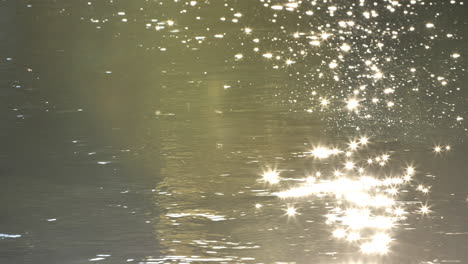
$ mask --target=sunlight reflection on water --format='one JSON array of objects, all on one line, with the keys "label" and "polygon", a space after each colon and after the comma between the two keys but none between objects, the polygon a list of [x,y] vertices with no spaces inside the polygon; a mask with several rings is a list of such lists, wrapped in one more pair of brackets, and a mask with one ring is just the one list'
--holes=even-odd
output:
[{"label": "sunlight reflection on water", "polygon": [[[425,215],[430,213],[425,196],[429,192],[430,186],[426,186],[413,181],[415,170],[412,166],[400,169],[400,173],[392,176],[387,172],[380,170],[384,167],[393,159],[387,154],[382,154],[375,157],[360,157],[361,160],[356,160],[353,156],[359,156],[359,150],[366,148],[368,143],[368,138],[361,138],[360,143],[352,140],[345,149],[329,148],[321,146],[315,148],[308,153],[316,159],[326,159],[332,156],[339,156],[337,160],[333,161],[333,165],[342,164],[341,166],[325,173],[317,171],[311,176],[301,179],[303,184],[292,188],[274,193],[278,197],[284,199],[313,199],[317,197],[321,198],[327,196],[335,197],[336,201],[325,215],[327,224],[332,226],[334,230],[332,233],[334,238],[345,240],[352,244],[357,244],[363,254],[387,254],[394,239],[391,235],[400,223],[415,214]],[[419,191],[422,195],[419,201],[422,205],[417,209],[405,203],[400,194],[401,192],[410,193]],[[263,181],[269,184],[277,184],[288,179],[281,179],[279,172],[270,170],[263,173]],[[299,209],[289,205],[285,212],[290,217],[296,217]],[[375,173],[375,167],[379,167],[380,171]],[[410,161],[402,161],[403,164],[410,164]],[[440,148],[435,150],[440,153]]]},{"label": "sunlight reflection on water", "polygon": [[[461,0],[439,1],[349,1],[345,0],[301,1],[278,0],[234,1],[44,1],[29,3],[6,0],[2,14],[1,59],[3,101],[5,125],[2,129],[2,186],[15,186],[3,190],[8,217],[0,219],[9,229],[0,230],[0,260],[10,263],[82,261],[161,263],[202,262],[259,263],[423,263],[466,262],[467,225],[466,150],[459,148],[467,133],[466,81],[466,5]],[[358,137],[348,142],[347,137],[367,132],[374,138]]]}]

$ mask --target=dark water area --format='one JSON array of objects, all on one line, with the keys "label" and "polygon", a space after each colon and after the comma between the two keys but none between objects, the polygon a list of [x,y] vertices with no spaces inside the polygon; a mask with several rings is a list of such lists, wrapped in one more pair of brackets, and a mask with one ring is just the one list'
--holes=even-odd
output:
[{"label": "dark water area", "polygon": [[[0,2],[0,182],[0,263],[427,263],[468,263],[468,134],[466,126],[468,107],[467,70],[468,4],[458,1],[197,1],[100,1],[4,0]],[[312,193],[297,196],[284,198],[284,192],[301,186]],[[358,181],[365,176],[373,177],[374,185]],[[307,188],[331,188],[327,191],[313,191]],[[359,207],[357,219],[348,217]]]}]

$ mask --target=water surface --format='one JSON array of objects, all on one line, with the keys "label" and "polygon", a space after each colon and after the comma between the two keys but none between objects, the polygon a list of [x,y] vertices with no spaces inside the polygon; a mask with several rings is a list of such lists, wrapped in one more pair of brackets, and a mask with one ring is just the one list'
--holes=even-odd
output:
[{"label": "water surface", "polygon": [[[222,263],[467,263],[468,226],[466,178],[468,149],[466,142],[466,40],[467,34],[466,5],[459,1],[327,1],[294,2],[241,1],[2,1],[0,12],[0,91],[2,125],[0,154],[1,170],[0,261],[7,263]],[[336,197],[314,195],[292,200],[280,199],[275,193],[301,185],[300,179],[320,171],[324,180],[336,179],[335,169],[357,176],[359,165],[380,179],[400,175],[409,165],[415,168],[413,179],[395,198],[409,213],[388,230],[393,240],[387,254],[364,254],[360,248],[361,242],[337,238],[332,233],[342,225],[327,223],[326,215],[334,208],[341,205]],[[369,145],[361,145],[349,160],[343,155],[326,159],[314,158],[310,151],[319,146],[331,146],[346,150],[350,141],[369,136]],[[274,185],[262,181],[262,173],[275,167],[283,179]],[[383,165],[364,165],[368,158],[374,158],[389,154],[389,161]],[[343,169],[346,159],[357,164],[350,172]],[[418,212],[426,202],[432,212],[427,214]],[[287,207],[294,207],[298,213],[293,217],[287,215]],[[420,183],[429,188],[429,195],[417,190]]]}]

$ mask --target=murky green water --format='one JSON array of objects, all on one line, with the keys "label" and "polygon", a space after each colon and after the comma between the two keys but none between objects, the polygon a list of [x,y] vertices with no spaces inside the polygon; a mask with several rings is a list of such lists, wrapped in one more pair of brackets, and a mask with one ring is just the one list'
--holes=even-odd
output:
[{"label": "murky green water", "polygon": [[[468,29],[465,4],[460,1],[219,1],[7,1],[0,2],[0,115],[3,120],[0,131],[0,263],[394,263],[468,263],[468,215],[466,119],[467,115],[466,64]],[[379,180],[403,176],[409,165],[416,171],[409,182],[370,187],[359,194],[382,194],[394,203],[390,206],[357,205],[347,193],[321,192],[294,199],[279,199],[278,193],[303,185],[305,177],[312,175],[318,184],[342,178],[356,179],[369,175]],[[329,217],[354,208],[371,208],[373,216],[392,217],[392,224],[359,228]],[[387,252],[366,252],[365,243],[381,232],[391,237]],[[312,151],[318,147],[339,148],[340,154],[317,158]],[[261,176],[270,168],[279,173],[278,184]],[[367,136],[370,144],[359,143],[360,138]],[[359,233],[359,239],[351,240],[351,234]],[[357,150],[348,144],[356,139]],[[399,207],[405,214],[392,214]],[[420,211],[426,204],[430,212]],[[341,229],[347,236],[338,236]]]}]

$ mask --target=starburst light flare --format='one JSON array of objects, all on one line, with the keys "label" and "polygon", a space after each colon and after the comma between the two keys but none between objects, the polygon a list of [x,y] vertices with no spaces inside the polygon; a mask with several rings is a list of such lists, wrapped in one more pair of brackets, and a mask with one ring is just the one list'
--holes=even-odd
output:
[{"label": "starburst light flare", "polygon": [[[350,141],[341,148],[329,147],[321,145],[306,153],[318,159],[318,162],[323,162],[330,165],[326,160],[332,156],[341,161],[342,167],[318,172],[313,176],[309,175],[301,179],[294,179],[294,185],[288,184],[289,188],[283,189],[281,183],[292,178],[279,178],[279,173],[275,170],[264,171],[263,180],[271,184],[278,184],[279,190],[273,194],[283,200],[293,200],[296,205],[302,200],[317,199],[328,199],[328,212],[325,216],[325,221],[328,225],[333,226],[332,237],[356,245],[362,254],[387,255],[395,239],[392,236],[401,223],[412,216],[424,216],[431,213],[430,206],[425,202],[430,190],[430,186],[423,184],[415,184],[417,172],[415,167],[406,165],[400,169],[401,175],[388,176],[381,168],[399,159],[386,153],[371,157],[363,157],[362,152],[368,153],[368,137],[360,137],[359,140]],[[405,203],[400,196],[411,191],[419,195],[419,208],[412,207],[414,203]],[[285,209],[287,217],[297,217],[298,207],[289,206]],[[362,157],[362,161],[356,158],[351,159],[350,157]]]}]

